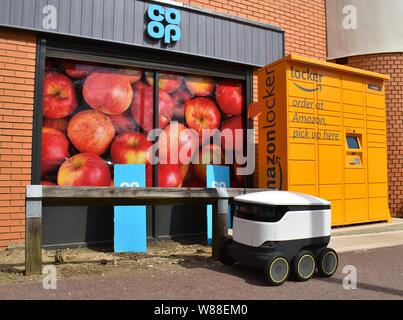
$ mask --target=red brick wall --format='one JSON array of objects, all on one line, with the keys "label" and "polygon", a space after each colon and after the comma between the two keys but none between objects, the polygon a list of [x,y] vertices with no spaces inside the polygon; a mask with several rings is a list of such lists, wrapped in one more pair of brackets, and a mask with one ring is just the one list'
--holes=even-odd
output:
[{"label": "red brick wall", "polygon": [[0,248],[5,247],[12,243],[23,242],[25,229],[25,213],[24,204],[25,185],[30,184],[31,174],[32,126],[33,110],[35,58],[36,42],[34,34],[0,28]]},{"label": "red brick wall", "polygon": [[385,54],[380,54],[357,56],[348,58],[348,65],[359,68],[386,74],[390,74],[390,80],[386,82],[386,106],[387,128],[388,158],[389,198],[389,205],[392,215],[403,217],[403,106],[403,53],[387,53]]}]

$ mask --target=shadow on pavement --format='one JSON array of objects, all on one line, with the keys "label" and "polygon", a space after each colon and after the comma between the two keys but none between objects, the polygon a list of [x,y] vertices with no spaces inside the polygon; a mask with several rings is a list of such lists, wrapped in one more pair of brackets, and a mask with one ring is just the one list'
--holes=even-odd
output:
[{"label": "shadow on pavement", "polygon": [[[357,283],[357,290],[361,289],[364,290],[373,291],[382,293],[389,294],[401,297],[403,297],[403,290],[402,290],[391,288],[384,287],[366,283],[358,282]],[[343,280],[342,279],[333,277],[334,278],[318,278],[318,280],[329,283],[341,284]]]}]

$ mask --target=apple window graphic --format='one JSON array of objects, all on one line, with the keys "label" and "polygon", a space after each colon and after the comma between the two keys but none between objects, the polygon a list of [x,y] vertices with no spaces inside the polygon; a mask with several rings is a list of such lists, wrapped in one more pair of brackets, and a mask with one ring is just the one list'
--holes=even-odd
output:
[{"label": "apple window graphic", "polygon": [[[158,91],[158,126],[166,135],[166,139],[158,142],[159,156],[165,156],[168,161],[158,164],[158,181],[153,181],[153,166],[150,162],[150,152],[153,141],[147,140],[147,134],[154,129],[154,71],[88,62],[51,58],[46,58],[44,84],[41,171],[41,184],[46,185],[75,186],[113,186],[113,164],[146,164],[146,185],[162,187],[206,187],[206,162],[231,166],[231,187],[243,187],[244,177],[235,175],[236,164],[224,164],[224,152],[229,151],[233,153],[244,146],[238,141],[228,144],[221,140],[221,146],[210,139],[203,141],[202,132],[206,129],[228,130],[244,129],[245,99],[244,83],[240,80],[226,79],[193,74],[182,74],[171,72],[160,72]],[[187,157],[197,157],[199,161],[182,162],[181,157],[176,156],[177,161],[172,162],[172,152],[179,153],[182,147],[186,147]],[[169,141],[176,141],[178,148],[174,150],[170,147]]]}]

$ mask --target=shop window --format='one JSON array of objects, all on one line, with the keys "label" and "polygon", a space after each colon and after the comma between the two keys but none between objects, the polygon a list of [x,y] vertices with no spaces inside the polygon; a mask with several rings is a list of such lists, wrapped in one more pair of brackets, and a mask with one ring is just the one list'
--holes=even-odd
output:
[{"label": "shop window", "polygon": [[[233,142],[228,138],[219,138],[221,145],[213,138],[203,139],[203,129],[214,129],[231,131],[244,128],[243,120],[245,113],[244,83],[242,81],[170,72],[159,72],[158,99],[158,122],[157,127],[166,133],[167,140],[159,140],[156,155],[167,160],[158,164],[158,182],[152,182],[153,165],[150,161],[150,148],[154,142],[147,140],[147,136],[154,127],[154,70],[147,70],[86,62],[47,58],[44,83],[41,174],[41,184],[83,186],[113,186],[113,163],[145,163],[147,170],[146,186],[175,187],[185,186],[194,187],[206,187],[205,164],[194,164],[196,156],[202,163],[208,158],[213,162],[232,166],[231,186],[243,186],[243,176],[235,177],[235,164],[224,164],[224,155],[227,148],[230,152],[243,147],[242,141],[238,141],[232,136]],[[186,148],[185,157],[181,157],[182,146]],[[177,147],[172,148],[172,141],[177,141]],[[193,159],[190,163],[185,160],[189,158]]]}]

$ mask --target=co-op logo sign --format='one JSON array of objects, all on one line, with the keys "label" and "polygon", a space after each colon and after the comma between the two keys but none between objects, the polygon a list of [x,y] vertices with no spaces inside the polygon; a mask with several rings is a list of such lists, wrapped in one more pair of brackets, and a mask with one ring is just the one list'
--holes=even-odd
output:
[{"label": "co-op logo sign", "polygon": [[146,29],[148,36],[152,38],[157,40],[161,39],[166,44],[179,41],[181,37],[181,31],[179,26],[181,18],[180,12],[176,9],[172,8],[167,8],[165,9],[161,6],[153,4],[149,6],[147,12],[147,16],[149,20]]},{"label": "co-op logo sign", "polygon": [[296,69],[295,70],[293,66],[291,66],[291,79],[310,81],[317,83],[317,87],[315,88],[307,88],[302,85],[299,83],[293,82],[294,85],[301,90],[305,92],[310,92],[321,91],[322,89],[322,83],[323,75],[312,70],[308,68],[307,68],[303,70]]}]

